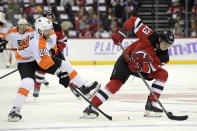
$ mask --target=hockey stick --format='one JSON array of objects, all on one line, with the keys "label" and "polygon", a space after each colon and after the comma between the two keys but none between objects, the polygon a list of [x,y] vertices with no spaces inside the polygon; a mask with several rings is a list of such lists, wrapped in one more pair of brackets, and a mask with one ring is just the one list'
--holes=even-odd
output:
[{"label": "hockey stick", "polygon": [[[143,81],[144,82],[146,86],[149,90],[158,103],[165,113],[169,119],[174,120],[181,120],[179,121],[184,120],[188,119],[188,115],[182,116],[174,116],[172,112],[167,112],[166,110],[160,101],[156,96],[155,94],[151,89],[151,88],[144,78],[141,73],[137,70],[136,73],[137,71],[137,73]],[[131,59],[121,44],[122,43],[119,44],[124,53],[129,60],[130,62],[131,60]]]},{"label": "hockey stick", "polygon": [[75,88],[77,87],[69,86],[71,88],[78,94],[86,101],[97,110],[107,118],[107,119],[112,120],[112,116],[110,116],[105,113],[93,104],[82,94]]},{"label": "hockey stick", "polygon": [[18,50],[14,48],[6,48],[3,50],[7,50],[16,51]]},{"label": "hockey stick", "polygon": [[14,70],[0,77],[0,79],[1,79],[19,70],[17,69]]}]

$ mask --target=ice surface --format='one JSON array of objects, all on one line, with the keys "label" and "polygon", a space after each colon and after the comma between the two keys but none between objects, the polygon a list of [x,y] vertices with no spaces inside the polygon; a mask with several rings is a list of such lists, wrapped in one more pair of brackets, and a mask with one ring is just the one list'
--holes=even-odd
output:
[{"label": "ice surface", "polygon": [[[143,117],[145,103],[149,92],[147,88],[144,84],[141,79],[131,77],[121,89],[99,108],[110,116],[130,116],[131,120],[129,121],[110,121],[101,114],[97,119],[81,119],[78,117],[82,116],[83,111],[89,104],[83,100],[79,100],[71,93],[70,89],[66,89],[62,86],[58,84],[58,80],[56,76],[46,74],[46,78],[50,83],[49,87],[42,86],[40,96],[35,102],[31,91],[21,111],[23,117],[21,121],[17,122],[7,122],[7,116],[13,105],[13,101],[15,97],[17,89],[20,85],[20,76],[17,72],[2,79],[0,79],[0,131],[61,131],[65,130],[78,131],[99,131],[103,130],[112,131],[162,131],[166,130],[170,131],[174,130],[179,131],[197,131],[197,65],[168,65],[164,67],[169,71],[169,78],[160,100],[167,111],[171,111],[175,115],[189,115],[189,119],[185,121],[175,121],[168,119],[164,113],[162,118],[147,118]],[[109,80],[113,66],[74,66],[74,67],[82,77],[90,82],[96,80],[102,83],[102,89]],[[0,76],[1,76],[15,69],[0,69]],[[149,82],[150,86],[151,82]]]}]

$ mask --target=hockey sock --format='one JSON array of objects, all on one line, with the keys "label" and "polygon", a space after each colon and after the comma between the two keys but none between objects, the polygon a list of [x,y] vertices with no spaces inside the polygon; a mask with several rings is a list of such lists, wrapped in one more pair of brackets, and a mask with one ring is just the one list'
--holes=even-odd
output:
[{"label": "hockey sock", "polygon": [[[154,93],[159,100],[159,98],[164,88],[164,84],[166,83],[155,80],[152,85],[152,88],[151,89]],[[155,102],[158,102],[156,100],[150,92],[150,94],[149,97],[150,95],[149,99]]]},{"label": "hockey sock", "polygon": [[21,86],[18,90],[14,103],[14,107],[16,107],[20,109],[24,103],[26,98],[31,90],[32,88],[33,90],[34,84],[34,80],[31,78],[24,78],[21,83]]},{"label": "hockey sock", "polygon": [[42,84],[44,80],[44,75],[47,73],[40,71],[36,71],[35,75],[36,77],[35,86],[33,86],[37,89],[40,89],[41,85]]},{"label": "hockey sock", "polygon": [[108,100],[108,99],[111,95],[116,93],[120,88],[122,86],[122,82],[120,80],[116,79],[112,79],[106,86],[104,89],[100,89],[95,95],[92,99],[91,103],[92,101],[92,105],[93,104],[98,107],[103,103]]}]

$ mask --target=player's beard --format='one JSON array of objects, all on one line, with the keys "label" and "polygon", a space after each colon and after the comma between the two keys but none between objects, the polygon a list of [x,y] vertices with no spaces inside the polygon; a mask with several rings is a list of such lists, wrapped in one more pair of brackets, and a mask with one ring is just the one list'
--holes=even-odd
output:
[{"label": "player's beard", "polygon": [[50,38],[50,35],[43,35],[43,38],[46,40]]}]

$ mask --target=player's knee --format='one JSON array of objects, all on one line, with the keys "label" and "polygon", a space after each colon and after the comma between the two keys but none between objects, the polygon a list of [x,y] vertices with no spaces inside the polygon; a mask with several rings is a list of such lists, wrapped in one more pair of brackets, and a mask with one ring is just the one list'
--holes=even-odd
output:
[{"label": "player's knee", "polygon": [[22,79],[21,83],[21,87],[27,89],[29,91],[31,91],[33,89],[34,85],[34,80],[31,78],[25,78],[23,79]]},{"label": "player's knee", "polygon": [[168,78],[168,72],[164,69],[160,68],[162,69],[158,70],[155,76],[155,79],[159,81],[166,82]]},{"label": "player's knee", "polygon": [[113,94],[114,94],[119,90],[122,85],[123,84],[121,80],[117,79],[114,79],[110,80],[110,81],[106,86],[107,90],[108,90]]}]

